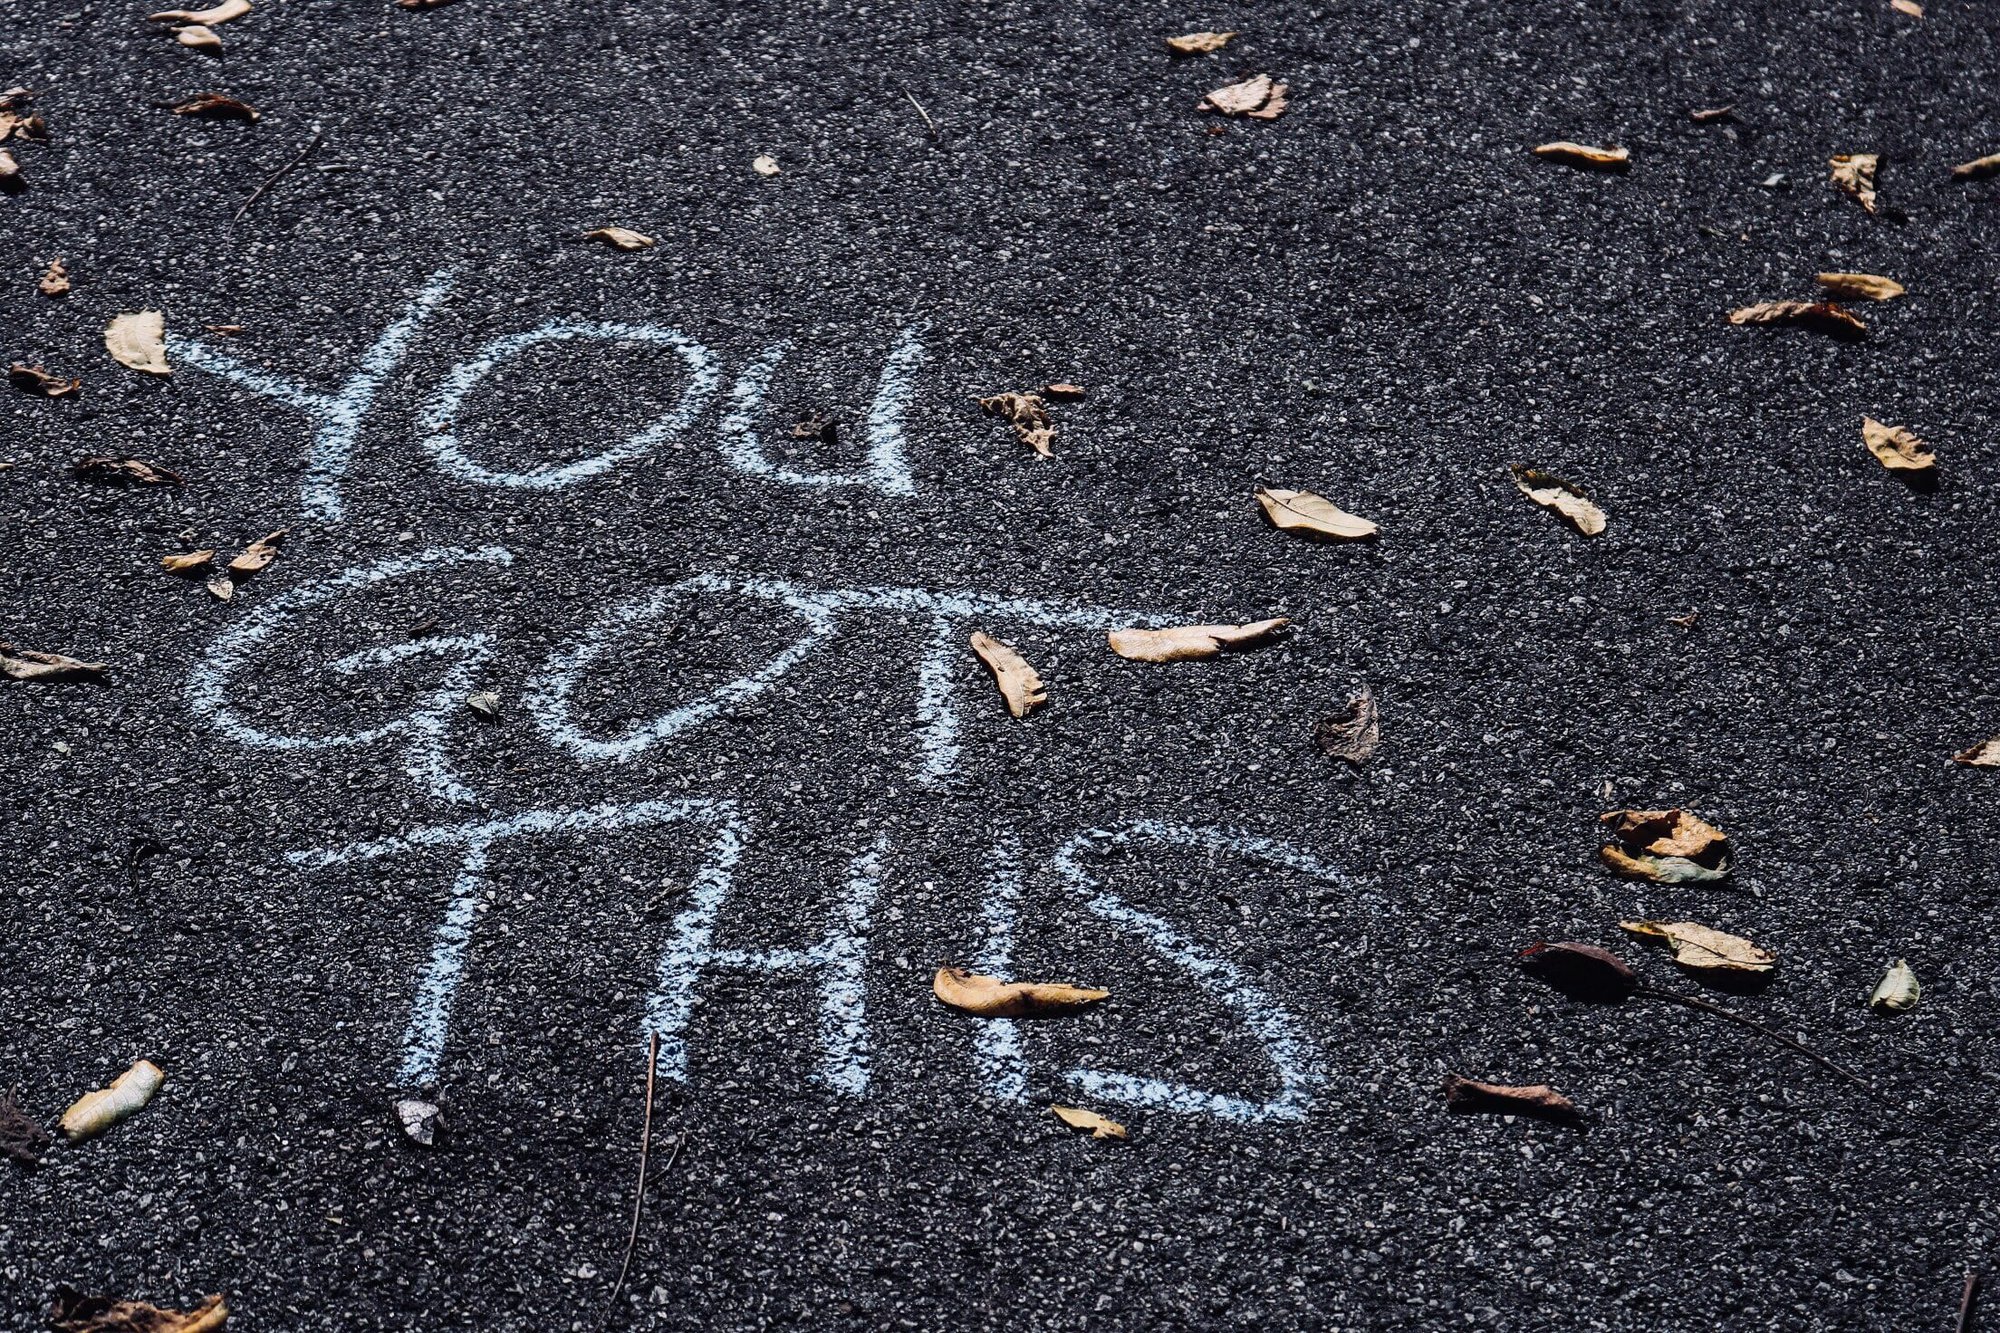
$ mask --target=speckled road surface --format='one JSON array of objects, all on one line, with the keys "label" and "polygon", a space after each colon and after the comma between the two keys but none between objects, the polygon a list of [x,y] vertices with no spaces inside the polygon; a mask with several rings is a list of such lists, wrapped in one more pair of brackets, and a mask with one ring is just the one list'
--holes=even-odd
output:
[{"label": "speckled road surface", "polygon": [[[1953,182],[1950,165],[2000,148],[2000,39],[1981,5],[1528,4],[795,6],[275,0],[223,28],[220,60],[181,48],[133,8],[27,2],[0,43],[54,136],[16,149],[29,189],[0,200],[5,355],[85,380],[71,402],[7,392],[1,430],[0,639],[111,664],[109,685],[0,683],[0,1078],[42,1122],[143,1056],[168,1074],[152,1107],[100,1139],[0,1173],[0,1327],[34,1329],[57,1282],[181,1307],[222,1291],[245,1331],[705,1328],[1945,1329],[1994,1240],[1996,777],[1946,759],[2000,729],[1995,646],[1999,182]],[[1587,1008],[1538,987],[1509,961],[1537,938],[1616,939],[1632,916],[1694,919],[1750,936],[1782,959],[1762,994],[1717,997],[1864,1073],[1868,1094],[1741,1029],[1661,1004]],[[1593,863],[1602,810],[1686,804],[1728,829],[1740,858],[1733,885],[1666,889],[1613,880]],[[930,998],[930,970],[949,960],[1110,987],[1112,1002],[1062,1021],[984,1028]],[[1865,309],[1866,342],[1725,325],[1733,305],[1810,295],[1825,268],[1891,274],[1911,295]],[[1110,655],[1105,628],[1277,615],[1297,622],[1279,646],[1155,667]],[[1590,1110],[1587,1130],[1444,1112],[1444,1073],[1555,1085]],[[1313,546],[1269,529],[1250,498],[1258,484],[1315,489],[1383,528],[1371,544]],[[185,543],[230,551],[284,526],[284,554],[226,605],[157,566]],[[1087,387],[1039,460],[971,398],[1056,380]],[[628,1229],[648,1030],[665,1032],[652,1179],[627,1291],[607,1306]],[[1310,729],[1365,683],[1382,704],[1382,749],[1353,773],[1315,750]],[[1016,645],[1048,680],[1050,705],[1016,722],[965,643],[979,629]],[[1604,504],[1609,530],[1585,540],[1514,492],[1508,462],[1557,471]],[[1909,425],[1940,450],[1936,489],[1903,486],[1861,448],[1861,415]],[[1291,110],[1268,124],[1197,115],[1204,91],[1263,71],[1291,84]],[[164,311],[174,373],[148,378],[104,355],[106,320]],[[112,490],[68,475],[84,453],[136,453],[180,472],[183,488]],[[429,1083],[449,1122],[435,1151],[402,1143],[389,1104]],[[1625,176],[1566,169],[1526,150],[1558,138],[1629,146]],[[1884,154],[1877,216],[1826,183],[1827,157]],[[1879,1020],[1862,1001],[1896,956],[1926,983],[1915,1013]],[[160,106],[215,88],[260,108],[256,125],[177,118]],[[1047,1104],[1086,1104],[1131,1126],[1126,1143],[1067,1131]],[[1171,60],[1164,36],[1241,28],[1222,53]],[[233,224],[230,215],[319,130],[324,144]],[[1621,943],[1652,983],[1703,991],[1658,954]],[[658,238],[632,254],[579,240],[609,224]],[[46,300],[34,280],[60,254],[75,291]],[[832,441],[790,436],[815,411],[839,423]]]}]

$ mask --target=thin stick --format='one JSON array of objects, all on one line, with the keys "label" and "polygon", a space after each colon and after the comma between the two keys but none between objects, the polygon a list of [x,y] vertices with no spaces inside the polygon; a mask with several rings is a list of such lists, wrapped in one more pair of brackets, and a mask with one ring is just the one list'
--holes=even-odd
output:
[{"label": "thin stick", "polygon": [[937,127],[927,112],[908,89],[902,89],[906,98],[917,111],[925,123],[932,138],[936,139],[939,134]]},{"label": "thin stick", "polygon": [[[602,1327],[608,1327],[618,1299],[627,1279],[637,1243],[646,1188],[651,1126],[660,1038],[658,1032],[650,1035],[647,1067],[646,1094],[639,1161],[638,1178],[630,1231],[619,1273],[610,1297]],[[680,1150],[677,1142],[675,1153]]]},{"label": "thin stick", "polygon": [[1719,1015],[1762,1034],[1803,1055],[1816,1063],[1866,1089],[1873,1091],[1872,1085],[1851,1071],[1778,1031],[1733,1011],[1699,998],[1645,986],[1639,988],[1636,993],[1662,999]]},{"label": "thin stick", "polygon": [[1981,1282],[1981,1273],[1977,1270],[1968,1270],[1967,1272],[1956,1324],[1956,1333],[1970,1333],[1972,1319]]},{"label": "thin stick", "polygon": [[292,159],[256,188],[232,217],[232,222],[240,220],[255,203],[276,183],[304,162],[322,143],[325,135],[316,128],[311,138],[303,149]]}]

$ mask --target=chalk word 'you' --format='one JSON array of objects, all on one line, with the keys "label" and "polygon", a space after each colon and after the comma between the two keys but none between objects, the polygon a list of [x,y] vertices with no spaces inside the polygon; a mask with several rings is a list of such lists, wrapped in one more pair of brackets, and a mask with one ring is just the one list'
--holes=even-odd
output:
[{"label": "chalk word 'you'", "polygon": [[[420,443],[442,470],[466,481],[511,489],[554,490],[584,482],[675,440],[697,420],[722,385],[717,354],[679,330],[664,325],[576,320],[558,320],[493,339],[447,373],[420,411]],[[482,461],[457,431],[470,399],[499,367],[539,346],[577,342],[646,344],[679,361],[687,382],[676,405],[628,437],[595,454],[554,466],[515,471]],[[168,347],[178,359],[298,410],[313,426],[300,502],[310,516],[333,522],[343,518],[342,488],[363,422],[425,323],[452,290],[462,270],[454,268],[437,273],[365,353],[339,388],[324,389],[253,366],[198,339],[174,337]],[[892,496],[913,495],[916,487],[907,463],[903,425],[915,370],[925,356],[916,329],[905,329],[890,346],[864,426],[865,458],[853,470],[818,472],[798,470],[768,456],[756,438],[755,421],[771,377],[791,347],[783,341],[769,345],[734,377],[717,431],[723,462],[739,472],[768,483],[808,487],[857,486]]]},{"label": "chalk word 'you'", "polygon": [[[749,817],[737,800],[678,799],[530,811],[505,818],[420,828],[392,838],[290,853],[292,863],[313,869],[443,849],[456,855],[457,869],[403,1035],[400,1078],[416,1087],[438,1082],[453,1009],[495,849],[515,839],[604,837],[618,830],[667,825],[686,826],[702,850],[687,901],[666,931],[644,1017],[644,1030],[661,1038],[657,1073],[668,1080],[687,1080],[689,1032],[699,984],[712,971],[750,972],[809,982],[816,988],[819,1014],[815,1080],[839,1096],[863,1097],[871,1083],[871,1048],[864,970],[887,844],[881,839],[850,862],[845,887],[820,935],[792,948],[744,949],[717,940],[717,926],[750,832]],[[1077,833],[1059,846],[1047,863],[1057,882],[1110,931],[1154,952],[1187,978],[1192,987],[1233,1018],[1260,1048],[1269,1068],[1267,1096],[1253,1097],[1129,1071],[1083,1066],[1056,1071],[1052,1079],[1100,1102],[1210,1116],[1241,1124],[1302,1120],[1327,1079],[1326,1060],[1302,1021],[1240,969],[1178,925],[1126,902],[1097,882],[1084,854],[1141,845],[1229,856],[1353,889],[1345,874],[1289,843],[1228,830],[1139,819]],[[992,854],[975,963],[984,971],[1006,976],[1012,969],[1022,879],[1018,853],[1003,842]],[[1025,1103],[1036,1083],[1017,1022],[984,1019],[973,1029],[978,1075],[988,1096]]]}]

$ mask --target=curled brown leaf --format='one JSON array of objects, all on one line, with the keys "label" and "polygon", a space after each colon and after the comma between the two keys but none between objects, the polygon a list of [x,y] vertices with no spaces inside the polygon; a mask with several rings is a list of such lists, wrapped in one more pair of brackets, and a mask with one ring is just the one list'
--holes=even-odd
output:
[{"label": "curled brown leaf", "polygon": [[1010,714],[1016,718],[1024,718],[1035,708],[1046,703],[1046,693],[1042,680],[1032,666],[1011,647],[981,632],[971,635],[971,646],[993,674]]},{"label": "curled brown leaf", "polygon": [[1835,302],[1775,301],[1758,303],[1731,311],[1727,319],[1733,326],[1792,325],[1823,333],[1844,341],[1856,341],[1866,337],[1867,325]]},{"label": "curled brown leaf", "polygon": [[1835,155],[1829,159],[1831,181],[1861,205],[1866,212],[1873,214],[1877,211],[1877,189],[1876,182],[1880,161],[1879,154]]},{"label": "curled brown leaf", "polygon": [[58,399],[76,395],[80,391],[81,380],[77,378],[64,379],[41,368],[14,361],[8,370],[8,380],[15,388],[32,395],[53,399]]},{"label": "curled brown leaf", "polygon": [[171,107],[172,114],[199,118],[255,122],[261,119],[261,113],[247,103],[230,95],[216,92],[204,92]]},{"label": "curled brown leaf", "polygon": [[183,485],[183,479],[179,474],[149,461],[131,457],[109,456],[90,456],[79,460],[71,466],[72,474],[80,480],[113,485]]},{"label": "curled brown leaf", "polygon": [[1166,45],[1173,54],[1181,56],[1211,53],[1224,47],[1239,33],[1235,31],[1203,31],[1165,38]]},{"label": "curled brown leaf", "polygon": [[1287,108],[1288,85],[1274,82],[1270,75],[1260,74],[1237,83],[1213,90],[1205,95],[1199,109],[1203,111],[1254,119],[1272,120],[1282,115]]},{"label": "curled brown leaf", "polygon": [[27,681],[59,681],[102,678],[108,669],[105,664],[88,662],[63,655],[19,648],[5,642],[0,642],[0,675],[9,679]]},{"label": "curled brown leaf", "polygon": [[1893,299],[1906,294],[1907,289],[1897,281],[1880,275],[1848,272],[1819,272],[1815,278],[1831,297],[1843,299],[1882,301]]},{"label": "curled brown leaf", "polygon": [[1357,767],[1366,761],[1378,746],[1380,737],[1379,711],[1370,688],[1364,684],[1359,692],[1350,698],[1342,714],[1321,719],[1315,725],[1314,738],[1324,752]]},{"label": "curled brown leaf", "polygon": [[51,261],[38,283],[38,290],[44,295],[51,298],[58,298],[68,295],[71,289],[71,284],[62,257],[57,257]]},{"label": "curled brown leaf", "polygon": [[1520,464],[1509,465],[1518,490],[1533,502],[1556,513],[1578,532],[1586,536],[1600,535],[1605,529],[1607,521],[1604,511],[1587,497],[1581,489],[1552,474]]},{"label": "curled brown leaf", "polygon": [[1952,762],[1962,766],[1996,768],[2000,768],[2000,736],[1989,739],[1951,756]]},{"label": "curled brown leaf", "polygon": [[1961,180],[1978,180],[2000,173],[2000,153],[1992,153],[1954,166],[1951,171],[1953,178]]},{"label": "curled brown leaf", "polygon": [[85,1296],[66,1286],[59,1286],[48,1315],[53,1333],[212,1333],[224,1327],[229,1312],[220,1294],[211,1294],[193,1309],[184,1312],[165,1309],[142,1302],[117,1300],[103,1296]]},{"label": "curled brown leaf", "polygon": [[0,1154],[26,1166],[34,1166],[52,1143],[52,1137],[22,1110],[18,1101],[18,1088],[0,1089]]},{"label": "curled brown leaf", "polygon": [[616,249],[629,252],[650,248],[656,244],[656,240],[649,236],[623,227],[607,226],[588,231],[584,235],[584,239],[599,241]]},{"label": "curled brown leaf", "polygon": [[1570,141],[1555,141],[1535,146],[1532,151],[1537,156],[1592,170],[1607,172],[1621,172],[1629,169],[1630,151],[1621,146],[1597,147]]},{"label": "curled brown leaf", "polygon": [[1116,655],[1132,660],[1161,663],[1213,657],[1226,649],[1255,646],[1290,624],[1286,618],[1273,618],[1243,625],[1194,625],[1155,629],[1122,629],[1108,632],[1109,645]]},{"label": "curled brown leaf", "polygon": [[1864,415],[1862,426],[1864,446],[1887,469],[1902,472],[1926,472],[1934,470],[1937,458],[1931,448],[1905,427],[1887,425]]},{"label": "curled brown leaf", "polygon": [[1617,842],[1600,848],[1600,860],[1616,874],[1667,884],[1720,882],[1731,875],[1733,855],[1724,831],[1686,810],[1677,808],[1665,810],[1625,810],[1606,813],[1600,819]]},{"label": "curled brown leaf", "polygon": [[1068,1014],[1109,997],[1109,991],[1060,983],[1010,982],[955,967],[940,967],[934,975],[933,991],[938,999],[949,1006],[980,1017],[1013,1018]]},{"label": "curled brown leaf", "polygon": [[1006,392],[976,399],[978,405],[985,414],[1001,417],[1011,425],[1018,439],[1044,457],[1051,457],[1054,426],[1041,395],[1024,392]]},{"label": "curled brown leaf", "polygon": [[1583,1117],[1579,1107],[1547,1085],[1508,1085],[1479,1081],[1449,1072],[1442,1083],[1447,1108],[1464,1113],[1490,1113],[1523,1115],[1565,1123],[1578,1123]]}]

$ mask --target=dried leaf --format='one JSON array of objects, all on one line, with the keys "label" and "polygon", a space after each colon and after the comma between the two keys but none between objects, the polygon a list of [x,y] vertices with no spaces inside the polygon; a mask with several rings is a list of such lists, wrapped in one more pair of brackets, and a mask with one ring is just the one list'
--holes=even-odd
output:
[{"label": "dried leaf", "polygon": [[1576,1123],[1583,1118],[1579,1107],[1547,1085],[1508,1085],[1482,1082],[1451,1073],[1444,1078],[1443,1091],[1448,1109],[1464,1113],[1490,1113],[1523,1115],[1566,1123]]},{"label": "dried leaf", "polygon": [[52,1141],[50,1135],[24,1113],[18,1102],[18,1087],[0,1092],[0,1156],[6,1156],[26,1166],[35,1166]]},{"label": "dried leaf", "polygon": [[262,571],[277,557],[288,530],[281,529],[251,544],[228,564],[227,570],[232,581],[242,582]]},{"label": "dried leaf", "polygon": [[1819,272],[1816,278],[1832,297],[1843,299],[1885,301],[1904,295],[1907,289],[1897,281],[1883,276],[1863,273],[1833,272]]},{"label": "dried leaf", "polygon": [[122,313],[114,317],[106,327],[104,337],[106,349],[114,359],[124,366],[151,374],[166,375],[172,372],[165,355],[164,319],[161,312],[149,310],[133,313]]},{"label": "dried leaf", "polygon": [[1952,175],[1955,179],[1966,180],[1978,180],[2000,173],[2000,153],[1992,153],[1952,167]]},{"label": "dried leaf", "polygon": [[1829,160],[1831,181],[1842,190],[1858,201],[1867,213],[1875,214],[1877,199],[1876,178],[1880,160],[1879,154],[1836,155]]},{"label": "dried leaf", "polygon": [[71,473],[80,480],[115,485],[184,485],[180,475],[149,461],[130,457],[90,456],[72,463]]},{"label": "dried leaf", "polygon": [[657,244],[654,238],[626,228],[612,226],[595,229],[584,234],[584,239],[600,241],[618,250],[629,252],[649,248]]},{"label": "dried leaf", "polygon": [[1665,941],[1675,949],[1675,963],[1697,970],[1760,974],[1768,973],[1775,964],[1776,956],[1746,939],[1692,922],[1665,922],[1643,920],[1620,922],[1620,928],[1640,938]]},{"label": "dried leaf", "polygon": [[212,8],[197,11],[187,10],[170,10],[153,13],[148,16],[150,21],[213,26],[229,22],[247,15],[253,10],[249,0],[225,0]]},{"label": "dried leaf", "polygon": [[1128,1135],[1125,1126],[1088,1110],[1051,1104],[1050,1110],[1067,1125],[1073,1128],[1089,1130],[1094,1139],[1126,1139]]},{"label": "dried leaf", "polygon": [[86,1094],[66,1110],[59,1125],[69,1142],[77,1143],[103,1132],[139,1111],[152,1099],[162,1085],[164,1077],[162,1071],[150,1061],[139,1060],[109,1086]]},{"label": "dried leaf", "polygon": [[396,0],[396,6],[411,10],[427,10],[440,8],[454,1],[452,0]]},{"label": "dried leaf", "polygon": [[828,444],[838,444],[838,421],[815,411],[793,424],[789,432],[791,439],[814,440]]},{"label": "dried leaf", "polygon": [[173,114],[198,118],[255,122],[261,119],[261,114],[253,107],[237,98],[217,92],[205,92],[169,108]]},{"label": "dried leaf", "polygon": [[1616,1003],[1628,998],[1638,988],[1638,979],[1631,967],[1615,954],[1598,946],[1580,942],[1567,941],[1552,943],[1535,943],[1517,956],[1521,966],[1571,998],[1598,1003]]},{"label": "dried leaf", "polygon": [[1601,534],[1606,528],[1606,514],[1577,487],[1551,474],[1515,463],[1511,468],[1518,490],[1535,503],[1557,513],[1582,535],[1591,536]]},{"label": "dried leaf", "polygon": [[1732,119],[1734,115],[1735,104],[1717,107],[1692,109],[1689,114],[1691,121],[1698,124],[1712,123]]},{"label": "dried leaf", "polygon": [[0,148],[0,191],[15,193],[26,188],[26,181],[17,161],[9,151]]},{"label": "dried leaf", "polygon": [[51,261],[46,271],[39,281],[38,288],[43,295],[53,298],[59,298],[67,295],[72,287],[62,258],[58,257]]},{"label": "dried leaf", "polygon": [[1926,15],[1923,6],[1914,0],[1890,0],[1890,7],[1899,12],[1920,20]]},{"label": "dried leaf", "polygon": [[10,112],[24,110],[33,104],[34,93],[26,87],[16,85],[0,91],[0,112]]},{"label": "dried leaf", "polygon": [[55,681],[101,678],[108,669],[105,664],[88,662],[62,655],[18,648],[0,641],[0,676],[15,680]]},{"label": "dried leaf", "polygon": [[1211,53],[1221,49],[1240,33],[1233,31],[1219,32],[1204,31],[1165,38],[1166,45],[1173,54],[1181,56]]},{"label": "dried leaf", "polygon": [[1011,1018],[1047,1016],[1069,1013],[1109,997],[1109,991],[1056,983],[1007,982],[993,977],[975,974],[964,968],[940,967],[934,975],[934,995],[947,1005],[980,1017]]},{"label": "dried leaf", "polygon": [[210,1295],[192,1310],[181,1312],[159,1308],[143,1302],[121,1301],[102,1296],[86,1297],[66,1286],[59,1286],[48,1316],[54,1333],[213,1333],[223,1327],[229,1312],[220,1294]]},{"label": "dried leaf", "polygon": [[467,707],[480,716],[489,719],[497,718],[501,712],[502,702],[501,697],[497,692],[489,691],[472,693],[465,700]]},{"label": "dried leaf", "polygon": [[1374,537],[1380,529],[1373,522],[1341,510],[1319,495],[1308,491],[1261,487],[1255,494],[1268,519],[1278,528],[1314,539],[1357,540]]},{"label": "dried leaf", "polygon": [[1054,426],[1041,396],[1031,393],[1008,392],[976,399],[985,414],[1000,416],[1011,424],[1018,439],[1044,457],[1051,457]]},{"label": "dried leaf", "polygon": [[1066,402],[1081,401],[1087,396],[1084,388],[1070,383],[1052,383],[1043,386],[1041,393],[1043,397],[1052,402]]},{"label": "dried leaf", "polygon": [[173,36],[176,42],[188,48],[209,52],[219,52],[223,49],[221,39],[211,28],[197,24],[178,29]]},{"label": "dried leaf", "polygon": [[225,574],[212,579],[205,584],[206,591],[218,600],[226,602],[233,599],[235,588],[234,582]]},{"label": "dried leaf", "polygon": [[1260,74],[1243,81],[1214,90],[1206,94],[1199,109],[1233,116],[1269,120],[1277,118],[1286,110],[1288,85],[1274,82],[1269,75]]},{"label": "dried leaf", "polygon": [[77,378],[64,379],[41,368],[15,362],[10,367],[8,374],[9,382],[18,389],[33,395],[54,399],[72,396],[80,392],[81,380]]},{"label": "dried leaf", "polygon": [[1775,301],[1758,303],[1731,311],[1728,317],[1729,323],[1736,326],[1763,325],[1795,325],[1848,341],[1858,340],[1866,336],[1866,325],[1844,308],[1833,302]]},{"label": "dried leaf", "polygon": [[213,549],[206,548],[191,552],[171,554],[161,557],[161,565],[169,572],[176,574],[192,574],[204,572],[211,567],[215,553]]},{"label": "dried leaf", "polygon": [[1894,471],[1923,472],[1935,469],[1936,457],[1930,448],[1905,427],[1887,425],[1864,415],[1862,426],[1864,445],[1884,467]]},{"label": "dried leaf", "polygon": [[780,166],[776,159],[769,155],[758,155],[751,163],[753,171],[760,176],[769,177],[777,176],[781,170]]},{"label": "dried leaf", "polygon": [[204,330],[224,336],[234,337],[241,334],[244,330],[244,326],[236,324],[203,324]]},{"label": "dried leaf", "polygon": [[1023,719],[1036,707],[1047,702],[1042,680],[1033,668],[1013,649],[980,631],[971,636],[971,646],[993,674],[1011,715]]},{"label": "dried leaf", "polygon": [[1629,150],[1619,146],[1595,147],[1570,141],[1555,141],[1535,146],[1532,151],[1538,156],[1597,171],[1621,172],[1629,168]]},{"label": "dried leaf", "polygon": [[1600,860],[1616,874],[1666,884],[1721,882],[1730,876],[1734,858],[1725,833],[1685,809],[1652,811],[1612,811],[1599,819],[1619,842],[1600,848]]},{"label": "dried leaf", "polygon": [[1379,713],[1370,688],[1364,684],[1360,691],[1348,700],[1344,713],[1319,720],[1315,725],[1314,737],[1324,752],[1358,767],[1370,757],[1379,743]]},{"label": "dried leaf", "polygon": [[1916,975],[1905,960],[1898,958],[1892,965],[1870,995],[1868,1005],[1879,1012],[1892,1013],[1905,1012],[1915,1007],[1921,996],[1921,987]]},{"label": "dried leaf", "polygon": [[1986,767],[2000,767],[2000,737],[1994,737],[1971,747],[1952,756],[1952,761],[1963,766]]},{"label": "dried leaf", "polygon": [[1113,630],[1108,635],[1109,646],[1117,655],[1132,660],[1161,663],[1212,657],[1229,648],[1243,648],[1260,643],[1290,623],[1287,618],[1274,618],[1243,625],[1192,625],[1153,630],[1141,629]]},{"label": "dried leaf", "polygon": [[433,1147],[444,1126],[441,1108],[434,1103],[414,1098],[406,1098],[397,1100],[394,1106],[399,1128],[406,1138],[420,1147]]}]

